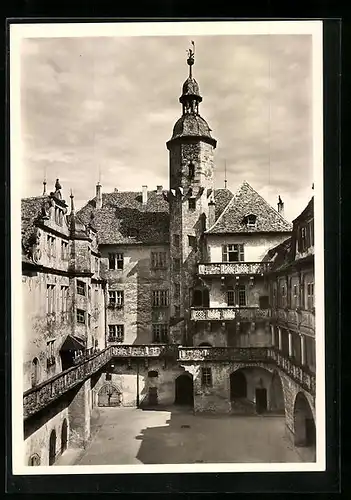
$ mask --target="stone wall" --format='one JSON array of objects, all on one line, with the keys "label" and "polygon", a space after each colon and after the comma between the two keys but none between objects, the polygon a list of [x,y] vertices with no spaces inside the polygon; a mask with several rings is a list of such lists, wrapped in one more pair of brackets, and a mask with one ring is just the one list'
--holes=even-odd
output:
[{"label": "stone wall", "polygon": [[[159,269],[155,270],[151,268],[151,252],[166,252],[168,260],[168,245],[150,246],[140,246],[103,245],[101,249],[101,264],[104,276],[108,282],[108,289],[105,294],[108,301],[108,291],[124,291],[124,306],[120,308],[113,308],[107,307],[106,334],[108,338],[108,325],[124,324],[124,344],[152,344],[152,323],[169,323],[170,312],[168,307],[152,308],[152,290],[170,290],[170,280],[169,259],[166,269]],[[108,253],[124,253],[124,270],[109,270]]]}]

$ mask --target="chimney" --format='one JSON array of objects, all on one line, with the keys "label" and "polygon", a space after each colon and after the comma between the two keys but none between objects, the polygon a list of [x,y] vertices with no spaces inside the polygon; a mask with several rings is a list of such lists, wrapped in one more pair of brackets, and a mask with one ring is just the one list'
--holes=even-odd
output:
[{"label": "chimney", "polygon": [[102,187],[99,181],[96,186],[96,207],[97,209],[101,209],[102,207]]},{"label": "chimney", "polygon": [[163,191],[163,186],[161,185],[157,185],[157,188],[156,193],[159,195],[161,195]]},{"label": "chimney", "polygon": [[278,209],[278,213],[280,213],[283,217],[284,215],[284,205],[283,200],[282,202],[280,195],[278,198],[278,203],[277,205]]},{"label": "chimney", "polygon": [[142,204],[145,205],[147,204],[148,193],[147,190],[148,189],[146,185],[143,185],[142,188]]},{"label": "chimney", "polygon": [[215,221],[215,203],[213,199],[211,199],[208,204],[208,225],[207,229],[211,228],[214,225]]}]

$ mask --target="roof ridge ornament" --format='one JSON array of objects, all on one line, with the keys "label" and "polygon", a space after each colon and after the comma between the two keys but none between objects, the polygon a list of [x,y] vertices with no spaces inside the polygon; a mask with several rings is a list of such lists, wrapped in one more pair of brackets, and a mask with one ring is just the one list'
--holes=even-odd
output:
[{"label": "roof ridge ornament", "polygon": [[193,40],[191,42],[192,48],[189,48],[187,51],[188,56],[187,63],[189,66],[189,78],[192,78],[192,66],[194,65],[195,59],[195,44]]}]

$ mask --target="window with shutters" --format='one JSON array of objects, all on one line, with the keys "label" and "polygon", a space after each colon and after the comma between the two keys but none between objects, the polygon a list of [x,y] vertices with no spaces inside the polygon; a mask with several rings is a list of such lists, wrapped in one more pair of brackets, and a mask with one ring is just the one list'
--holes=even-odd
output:
[{"label": "window with shutters", "polygon": [[235,262],[244,261],[244,245],[242,244],[229,244],[227,245],[223,245],[222,250],[222,261],[225,262]]}]

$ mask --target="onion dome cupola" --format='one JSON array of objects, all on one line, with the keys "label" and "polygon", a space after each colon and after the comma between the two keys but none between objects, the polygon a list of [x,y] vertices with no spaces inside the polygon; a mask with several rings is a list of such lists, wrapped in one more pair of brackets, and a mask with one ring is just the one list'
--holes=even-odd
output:
[{"label": "onion dome cupola", "polygon": [[217,142],[211,135],[211,129],[205,120],[199,115],[199,105],[202,101],[199,86],[192,73],[192,68],[195,61],[195,46],[193,41],[192,46],[193,48],[188,50],[188,54],[187,63],[189,67],[189,75],[182,87],[182,94],[179,99],[179,101],[182,105],[182,117],[175,123],[171,140],[167,142],[167,148],[174,141],[183,138],[192,138],[196,137],[210,143],[215,149]]}]

